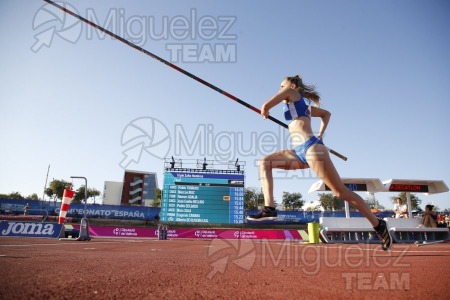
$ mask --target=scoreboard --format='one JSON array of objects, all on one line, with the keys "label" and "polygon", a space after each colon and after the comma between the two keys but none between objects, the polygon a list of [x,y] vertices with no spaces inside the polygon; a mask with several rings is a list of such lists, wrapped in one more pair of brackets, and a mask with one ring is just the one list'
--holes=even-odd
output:
[{"label": "scoreboard", "polygon": [[427,193],[429,192],[428,187],[428,185],[412,184],[391,184],[389,187],[389,191],[408,192],[414,192]]},{"label": "scoreboard", "polygon": [[161,221],[176,222],[211,223],[236,224],[242,224],[244,221],[244,175],[242,171],[220,170],[203,170],[188,169],[189,171],[179,171],[173,170],[164,172],[163,192],[160,217]]},{"label": "scoreboard", "polygon": [[[344,184],[349,190],[354,191],[367,191],[367,184],[355,183],[344,183]],[[327,191],[331,191],[331,188],[329,187],[325,184],[325,190]]]}]

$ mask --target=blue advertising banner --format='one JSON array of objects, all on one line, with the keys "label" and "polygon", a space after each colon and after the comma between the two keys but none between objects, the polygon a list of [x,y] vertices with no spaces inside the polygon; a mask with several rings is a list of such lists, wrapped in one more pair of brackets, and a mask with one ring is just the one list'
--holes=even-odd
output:
[{"label": "blue advertising banner", "polygon": [[[86,218],[115,219],[138,220],[152,221],[160,214],[161,209],[157,207],[153,207],[122,205],[110,205],[88,204],[85,212],[85,205],[80,203],[71,203],[66,217],[81,219],[86,211]],[[29,216],[35,215],[54,216],[59,216],[61,202],[36,201],[3,199],[0,198],[0,215],[17,216],[23,216],[25,212],[24,206],[28,204],[29,208],[26,213]],[[248,221],[249,224],[306,224],[312,222],[319,222],[319,217],[345,217],[345,211],[278,211],[278,220],[256,222]],[[227,206],[223,208],[214,210],[216,213],[208,221],[212,223],[219,223],[224,222],[223,218],[230,221],[230,215],[236,215],[234,212],[236,205],[232,206],[230,202],[234,198],[235,204],[243,205],[242,195],[238,189],[240,187],[235,187],[233,191],[229,194],[230,199],[224,202]],[[185,199],[193,202],[191,203],[183,203],[184,207],[178,207],[181,209],[200,209],[200,207],[213,208],[210,204],[199,199],[195,200]],[[257,210],[244,210],[239,208],[238,214],[245,220],[245,216],[257,213]],[[377,217],[383,218],[392,216],[393,212],[389,210],[376,213]],[[350,211],[351,217],[363,217],[360,213],[356,211]],[[193,190],[196,194],[199,191]]]},{"label": "blue advertising banner", "polygon": [[[140,206],[118,205],[110,205],[88,204],[86,207],[86,217],[91,218],[123,219],[140,220],[154,220],[155,216],[159,214],[160,208]],[[61,202],[53,202],[33,200],[34,201],[22,200],[0,199],[0,215],[24,215],[25,211],[24,207],[28,204],[29,208],[26,213],[28,215],[39,215],[58,216],[60,211]],[[71,203],[66,217],[80,218],[84,216],[85,210],[85,205],[81,203]]]},{"label": "blue advertising banner", "polygon": [[62,230],[63,226],[62,224],[50,223],[36,222],[14,221],[0,221],[0,236],[8,236],[31,237],[54,238],[59,238],[60,234]]}]

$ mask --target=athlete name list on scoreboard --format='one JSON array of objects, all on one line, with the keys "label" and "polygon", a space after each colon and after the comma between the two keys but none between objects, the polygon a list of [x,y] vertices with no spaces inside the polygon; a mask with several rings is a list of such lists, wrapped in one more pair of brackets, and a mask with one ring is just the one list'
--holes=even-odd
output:
[{"label": "athlete name list on scoreboard", "polygon": [[164,188],[161,212],[161,221],[182,222],[218,223],[237,224],[243,223],[244,217],[244,174],[228,174],[180,172],[166,172],[164,175]]}]

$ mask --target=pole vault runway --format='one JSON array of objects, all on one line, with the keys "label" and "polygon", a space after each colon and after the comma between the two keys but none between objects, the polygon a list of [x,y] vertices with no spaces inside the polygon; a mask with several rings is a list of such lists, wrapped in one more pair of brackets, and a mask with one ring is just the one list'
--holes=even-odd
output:
[{"label": "pole vault runway", "polygon": [[50,239],[24,238],[0,238],[0,258],[1,272],[0,299],[69,299],[73,298],[102,299],[259,299],[292,299],[301,297],[327,299],[396,298],[447,298],[450,291],[448,284],[450,280],[450,244],[436,244],[421,248],[415,245],[395,244],[390,252],[382,252],[379,245],[367,244],[301,244],[296,241],[278,241],[226,240],[221,239],[205,240],[102,239],[98,238],[88,241],[62,241]]}]

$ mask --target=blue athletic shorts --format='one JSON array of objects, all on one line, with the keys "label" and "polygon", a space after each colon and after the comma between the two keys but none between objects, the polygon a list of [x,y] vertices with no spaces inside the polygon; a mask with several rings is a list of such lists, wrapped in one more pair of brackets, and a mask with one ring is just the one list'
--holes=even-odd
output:
[{"label": "blue athletic shorts", "polygon": [[306,158],[306,153],[309,148],[310,147],[315,144],[322,144],[323,146],[323,142],[321,140],[314,136],[313,136],[305,142],[299,145],[295,148],[293,150],[299,160],[303,163],[308,165]]}]

